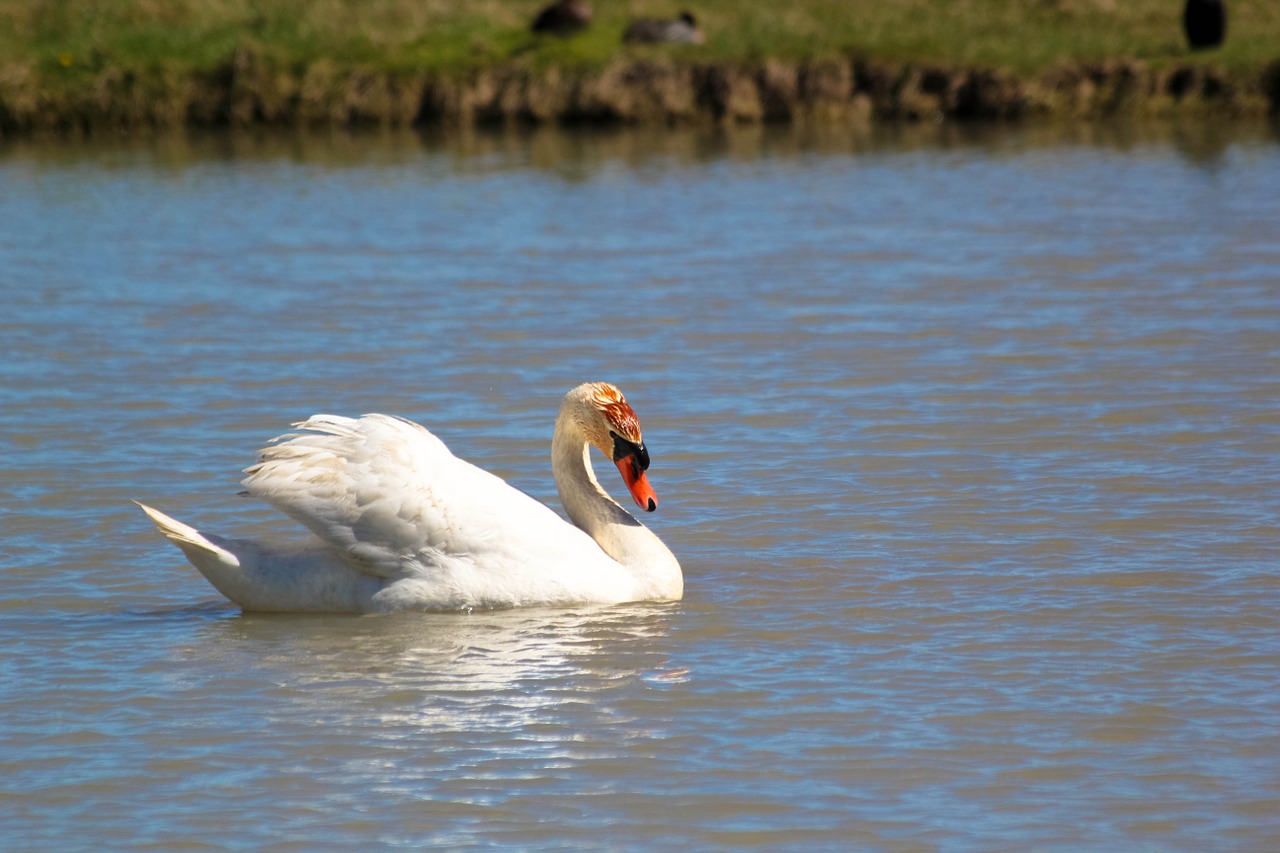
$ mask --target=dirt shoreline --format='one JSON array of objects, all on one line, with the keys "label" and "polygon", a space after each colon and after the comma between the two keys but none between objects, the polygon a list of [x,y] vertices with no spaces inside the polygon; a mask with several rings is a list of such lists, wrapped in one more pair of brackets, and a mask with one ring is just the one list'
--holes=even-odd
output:
[{"label": "dirt shoreline", "polygon": [[1118,115],[1155,116],[1193,112],[1234,117],[1280,115],[1280,59],[1250,80],[1205,65],[1189,64],[1154,69],[1135,59],[1062,66],[1029,80],[1001,70],[871,62],[862,59],[790,64],[768,60],[752,67],[621,60],[598,72],[573,74],[556,68],[536,72],[525,67],[496,67],[458,80],[344,69],[324,61],[299,69],[278,68],[245,50],[214,70],[185,76],[147,75],[107,67],[83,88],[56,93],[42,89],[30,68],[0,67],[0,135],[183,127],[488,125],[514,123],[556,123],[839,122],[883,120],[1000,120],[1038,118],[1093,118]]}]

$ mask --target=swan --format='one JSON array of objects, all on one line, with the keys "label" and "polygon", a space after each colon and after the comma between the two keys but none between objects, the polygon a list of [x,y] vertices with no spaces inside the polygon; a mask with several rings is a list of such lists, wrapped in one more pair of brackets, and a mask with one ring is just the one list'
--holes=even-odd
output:
[{"label": "swan", "polygon": [[576,386],[563,397],[552,436],[552,464],[560,501],[573,524],[566,523],[552,509],[493,475],[453,455],[444,443],[419,423],[378,413],[355,418],[320,414],[294,425],[302,431],[277,437],[244,473],[245,493],[259,498],[308,527],[316,537],[307,544],[282,546],[203,533],[144,504],[138,504],[156,526],[221,593],[247,611],[364,613],[403,610],[447,610],[681,599],[684,579],[677,559],[660,539],[604,491],[591,468],[590,448],[595,446],[614,462],[638,507],[654,512],[658,499],[646,476],[649,460],[637,415],[614,384],[595,382]]}]

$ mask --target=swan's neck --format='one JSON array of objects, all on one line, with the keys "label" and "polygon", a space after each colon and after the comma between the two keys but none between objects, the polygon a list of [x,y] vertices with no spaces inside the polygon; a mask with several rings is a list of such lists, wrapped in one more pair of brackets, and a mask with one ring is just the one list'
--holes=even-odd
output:
[{"label": "swan's neck", "polygon": [[638,575],[650,576],[655,585],[670,585],[672,574],[678,581],[680,574],[678,562],[661,540],[609,495],[597,481],[590,463],[590,445],[570,412],[562,410],[557,420],[553,440],[553,471],[561,503],[572,522],[591,536],[609,556]]}]

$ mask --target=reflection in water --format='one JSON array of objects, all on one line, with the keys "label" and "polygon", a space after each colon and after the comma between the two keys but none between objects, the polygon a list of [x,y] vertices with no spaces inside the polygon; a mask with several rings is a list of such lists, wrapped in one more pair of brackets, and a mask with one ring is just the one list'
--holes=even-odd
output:
[{"label": "reflection in water", "polygon": [[[571,611],[534,610],[348,618],[244,616],[207,625],[180,663],[181,671],[219,672],[230,696],[246,694],[244,683],[269,686],[271,719],[256,720],[252,711],[223,705],[219,731],[268,729],[266,741],[308,756],[322,777],[292,783],[290,796],[305,799],[326,788],[325,778],[336,773],[343,779],[343,806],[360,813],[368,796],[450,805],[451,814],[472,806],[489,822],[527,784],[562,786],[589,767],[620,762],[652,740],[669,736],[662,721],[636,709],[672,668],[669,621],[680,614],[679,605],[642,605]],[[252,750],[241,733],[234,742],[211,732],[201,748],[210,752]],[[394,829],[419,842],[435,838],[415,814]],[[216,696],[220,685],[205,686]]]},{"label": "reflection in water", "polygon": [[1007,126],[987,123],[879,123],[872,125],[735,125],[684,127],[630,127],[562,129],[550,126],[497,130],[470,127],[388,131],[335,130],[327,132],[172,132],[149,138],[119,141],[105,148],[90,140],[53,145],[22,139],[0,140],[0,156],[48,164],[83,164],[87,156],[106,169],[134,162],[180,170],[204,162],[238,162],[282,159],[337,168],[356,165],[389,165],[419,162],[419,151],[444,155],[451,174],[532,169],[551,172],[568,181],[586,181],[614,163],[633,169],[662,168],[664,164],[690,165],[810,155],[836,156],[974,149],[1010,153],[1078,146],[1125,151],[1171,143],[1192,164],[1214,163],[1230,147],[1280,141],[1280,124],[1263,121],[1206,121],[1179,119],[1056,123]]},{"label": "reflection in water", "polygon": [[213,625],[201,643],[221,652],[230,644],[245,651],[263,676],[298,693],[320,718],[373,718],[382,734],[392,739],[443,732],[514,731],[536,723],[551,724],[565,706],[593,716],[611,713],[599,701],[617,680],[670,680],[668,673],[685,671],[670,664],[669,622],[679,605],[643,604],[572,611],[540,610],[483,611],[465,614],[407,614],[365,619],[246,616]]}]

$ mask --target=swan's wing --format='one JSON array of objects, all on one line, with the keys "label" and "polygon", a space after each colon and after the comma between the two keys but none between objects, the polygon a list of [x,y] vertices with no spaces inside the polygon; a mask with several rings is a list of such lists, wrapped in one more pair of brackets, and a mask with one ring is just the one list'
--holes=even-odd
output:
[{"label": "swan's wing", "polygon": [[459,557],[481,566],[493,560],[519,560],[545,548],[549,538],[591,539],[561,520],[552,510],[494,476],[454,456],[440,440],[417,423],[384,415],[366,415],[358,419],[318,414],[297,426],[306,432],[282,436],[261,452],[261,461],[246,470],[245,489],[305,525],[321,539],[346,554],[359,571],[388,579],[415,575],[428,566]]}]

